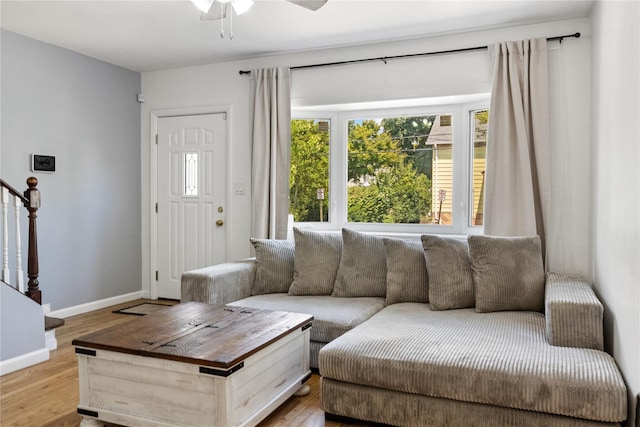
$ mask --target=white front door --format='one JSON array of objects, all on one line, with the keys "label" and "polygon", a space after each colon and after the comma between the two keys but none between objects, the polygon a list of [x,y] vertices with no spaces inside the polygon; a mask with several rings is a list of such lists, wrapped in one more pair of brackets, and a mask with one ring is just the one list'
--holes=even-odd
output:
[{"label": "white front door", "polygon": [[219,263],[226,262],[226,227],[224,223],[226,214],[226,113],[186,116],[158,118],[158,147],[157,151],[158,197],[157,215],[158,233],[158,269],[157,273],[158,297],[163,298],[180,299],[180,277],[183,272]]}]

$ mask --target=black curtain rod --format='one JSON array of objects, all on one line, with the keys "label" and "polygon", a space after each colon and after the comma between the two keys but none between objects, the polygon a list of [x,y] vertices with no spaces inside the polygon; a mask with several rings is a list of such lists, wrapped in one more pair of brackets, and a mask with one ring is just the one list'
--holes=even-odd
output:
[{"label": "black curtain rod", "polygon": [[[388,60],[397,59],[436,55],[456,53],[489,49],[488,46],[479,46],[475,47],[421,53],[400,55],[352,60],[307,65],[290,67],[290,70],[313,68],[349,64],[376,61],[381,61],[386,64]],[[573,34],[551,37],[547,38],[547,41],[555,41],[557,40],[561,42],[565,38],[579,38],[581,35],[579,31]],[[238,74],[243,75],[250,74],[252,71],[244,70],[240,70]]]}]

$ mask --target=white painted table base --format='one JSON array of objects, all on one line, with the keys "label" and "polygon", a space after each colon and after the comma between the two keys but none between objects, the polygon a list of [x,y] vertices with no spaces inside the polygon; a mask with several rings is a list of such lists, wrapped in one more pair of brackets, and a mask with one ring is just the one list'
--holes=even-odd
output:
[{"label": "white painted table base", "polygon": [[231,368],[232,373],[225,377],[206,373],[208,368],[194,364],[108,351],[76,347],[81,352],[87,350],[88,354],[78,354],[80,397],[78,411],[84,418],[80,426],[87,427],[103,426],[105,422],[131,426],[253,426],[257,424],[298,391],[308,395],[310,388],[302,383],[310,377],[309,360],[309,344],[310,330],[300,328],[278,340]]}]

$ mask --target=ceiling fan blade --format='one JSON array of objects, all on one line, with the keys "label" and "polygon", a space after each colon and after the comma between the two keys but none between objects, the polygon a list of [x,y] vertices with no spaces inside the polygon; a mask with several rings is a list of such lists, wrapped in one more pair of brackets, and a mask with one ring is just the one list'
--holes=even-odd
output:
[{"label": "ceiling fan blade", "polygon": [[303,7],[313,11],[315,11],[322,7],[327,1],[328,0],[287,0],[287,1]]},{"label": "ceiling fan blade", "polygon": [[253,0],[232,0],[231,3],[233,9],[236,13],[239,16],[243,14],[249,10],[253,5],[254,4]]},{"label": "ceiling fan blade", "polygon": [[221,2],[215,1],[207,13],[202,13],[200,19],[203,21],[208,21],[219,20],[226,17],[226,8]]}]

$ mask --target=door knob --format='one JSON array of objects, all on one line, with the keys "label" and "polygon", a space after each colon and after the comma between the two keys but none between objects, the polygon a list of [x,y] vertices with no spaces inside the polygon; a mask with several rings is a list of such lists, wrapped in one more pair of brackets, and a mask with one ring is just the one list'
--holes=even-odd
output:
[{"label": "door knob", "polygon": [[220,219],[216,221],[216,226],[220,227],[224,225],[224,221]]}]

